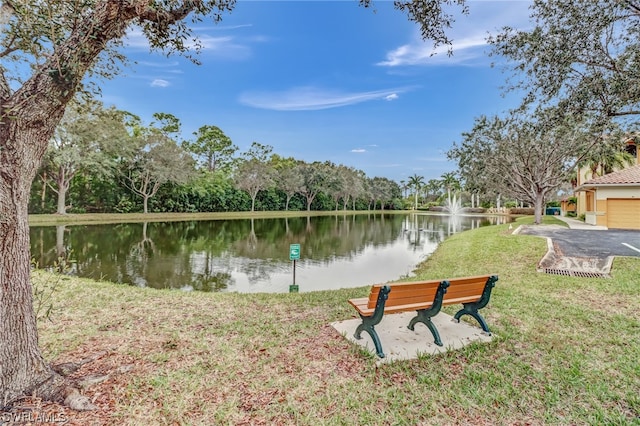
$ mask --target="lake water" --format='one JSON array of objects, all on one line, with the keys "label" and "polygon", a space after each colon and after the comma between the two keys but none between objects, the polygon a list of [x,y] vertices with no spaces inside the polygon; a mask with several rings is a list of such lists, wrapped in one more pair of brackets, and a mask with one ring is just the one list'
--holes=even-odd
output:
[{"label": "lake water", "polygon": [[510,221],[504,217],[451,216],[419,214],[371,214],[284,218],[226,220],[31,227],[31,254],[39,268],[54,268],[66,259],[65,273],[142,287],[165,288],[202,291],[269,292],[288,292],[293,280],[293,262],[289,260],[290,244],[301,244],[300,259],[295,262],[295,282],[301,292],[364,286],[388,281],[411,275],[414,268],[430,254],[448,236],[465,230]]}]

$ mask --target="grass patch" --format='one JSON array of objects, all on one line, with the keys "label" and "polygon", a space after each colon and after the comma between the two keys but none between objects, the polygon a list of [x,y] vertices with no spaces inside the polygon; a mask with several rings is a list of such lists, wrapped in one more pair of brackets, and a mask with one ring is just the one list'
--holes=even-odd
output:
[{"label": "grass patch", "polygon": [[[640,344],[640,260],[623,258],[615,260],[611,279],[592,279],[539,274],[534,267],[547,250],[544,238],[511,234],[506,224],[464,232],[448,238],[416,272],[420,278],[429,279],[495,273],[500,277],[488,307],[482,312],[497,337],[491,343],[469,346],[454,352],[376,366],[375,358],[355,348],[328,325],[332,322],[355,316],[346,299],[368,295],[369,287],[295,294],[188,293],[138,288],[74,278],[59,281],[51,300],[55,307],[49,320],[40,321],[40,342],[46,357],[55,363],[78,360],[103,350],[105,354],[82,368],[77,375],[109,374],[109,379],[85,391],[101,409],[93,412],[65,413],[76,424],[174,424],[197,425],[224,424],[294,424],[307,425],[366,424],[640,424],[640,364],[638,360]],[[56,279],[43,272],[34,272],[34,281]]]}]

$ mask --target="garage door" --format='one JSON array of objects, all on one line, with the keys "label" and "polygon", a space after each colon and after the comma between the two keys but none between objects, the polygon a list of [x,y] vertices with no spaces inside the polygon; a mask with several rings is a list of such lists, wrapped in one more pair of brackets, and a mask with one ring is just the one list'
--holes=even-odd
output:
[{"label": "garage door", "polygon": [[633,229],[640,230],[640,199],[607,199],[607,224],[608,228],[627,229]]}]

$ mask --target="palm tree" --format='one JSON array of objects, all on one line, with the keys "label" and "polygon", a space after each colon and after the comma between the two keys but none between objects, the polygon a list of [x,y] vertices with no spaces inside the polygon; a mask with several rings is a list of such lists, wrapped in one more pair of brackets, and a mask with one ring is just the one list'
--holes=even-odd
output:
[{"label": "palm tree", "polygon": [[439,190],[440,192],[441,187],[441,183],[439,180],[435,179],[431,179],[427,182],[426,186],[427,190],[427,200],[428,202],[429,194],[433,194],[437,199],[438,195]]},{"label": "palm tree", "polygon": [[449,172],[441,175],[441,182],[442,186],[447,192],[447,198],[450,204],[451,202],[451,191],[456,190],[460,188],[460,184],[454,172]]},{"label": "palm tree", "polygon": [[593,146],[578,164],[578,167],[588,167],[591,172],[592,178],[611,173],[616,169],[620,169],[633,164],[635,160],[634,156],[625,150],[625,144],[618,140],[607,139]]},{"label": "palm tree", "polygon": [[407,197],[406,192],[408,185],[407,185],[405,180],[400,180],[400,186],[403,192],[403,197],[405,198]]},{"label": "palm tree", "polygon": [[418,193],[421,188],[424,184],[424,178],[421,176],[416,175],[418,174],[414,174],[414,175],[409,177],[409,179],[408,186],[414,189],[414,210],[417,210],[418,198]]}]

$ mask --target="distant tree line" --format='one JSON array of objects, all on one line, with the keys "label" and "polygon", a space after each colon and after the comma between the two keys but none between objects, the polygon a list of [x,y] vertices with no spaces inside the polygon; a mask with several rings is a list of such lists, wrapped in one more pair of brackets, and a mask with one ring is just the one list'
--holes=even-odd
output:
[{"label": "distant tree line", "polygon": [[361,170],[328,162],[307,162],[277,155],[270,146],[255,142],[243,153],[221,129],[213,125],[204,125],[195,132],[190,140],[179,141],[181,125],[179,119],[171,114],[155,113],[152,122],[146,124],[137,116],[128,112],[105,107],[98,101],[71,103],[50,141],[44,160],[32,185],[29,208],[29,213],[194,212],[318,210],[381,210],[402,208],[402,190],[396,182],[383,177],[369,177]]}]

